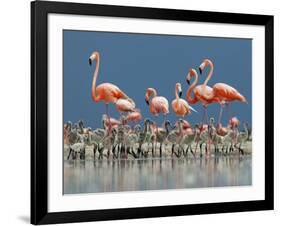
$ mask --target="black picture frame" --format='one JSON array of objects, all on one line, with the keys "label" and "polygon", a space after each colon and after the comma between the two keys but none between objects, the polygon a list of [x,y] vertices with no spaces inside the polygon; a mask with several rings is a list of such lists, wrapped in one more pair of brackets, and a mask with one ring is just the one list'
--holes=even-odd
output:
[{"label": "black picture frame", "polygon": [[[273,134],[274,116],[273,109],[274,105],[273,56],[273,49],[274,45],[273,40],[273,16],[199,11],[132,7],[72,3],[52,2],[36,1],[31,3],[31,224],[43,224],[77,222],[123,219],[159,217],[232,212],[266,210],[272,210],[274,207],[274,171]],[[47,32],[48,24],[47,18],[49,13],[84,15],[107,16],[119,17],[187,21],[211,22],[215,23],[234,24],[263,25],[265,29],[265,131],[265,200],[250,201],[180,205],[134,208],[97,210],[84,211],[58,212],[52,213],[48,212],[48,171],[47,167],[48,147],[48,70],[48,47],[47,42],[48,36]]]}]

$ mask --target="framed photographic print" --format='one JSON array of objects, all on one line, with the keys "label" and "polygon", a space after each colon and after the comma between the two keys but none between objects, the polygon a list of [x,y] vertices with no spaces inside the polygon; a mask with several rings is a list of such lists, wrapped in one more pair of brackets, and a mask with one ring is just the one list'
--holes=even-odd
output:
[{"label": "framed photographic print", "polygon": [[273,16],[132,7],[70,3],[36,1],[31,4],[31,223],[38,224],[155,217],[245,211],[268,210],[273,208]]}]

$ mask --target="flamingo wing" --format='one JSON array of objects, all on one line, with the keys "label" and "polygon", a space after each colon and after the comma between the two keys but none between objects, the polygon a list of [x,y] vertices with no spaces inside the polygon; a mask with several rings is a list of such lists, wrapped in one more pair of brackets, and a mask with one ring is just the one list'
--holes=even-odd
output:
[{"label": "flamingo wing", "polygon": [[183,104],[184,108],[186,109],[187,113],[190,113],[190,109],[191,110],[197,113],[197,111],[192,107],[188,104],[188,102],[183,99],[180,99],[180,100]]},{"label": "flamingo wing", "polygon": [[168,101],[165,97],[159,96],[154,97],[151,101],[151,107],[150,109],[151,113],[156,114],[162,113],[165,114],[169,113],[169,105]]},{"label": "flamingo wing", "polygon": [[176,115],[180,115],[181,116],[185,114],[185,110],[182,106],[180,102],[176,99],[174,99],[171,104],[172,106],[172,108]]},{"label": "flamingo wing", "polygon": [[118,99],[115,104],[116,104],[116,107],[119,112],[125,112],[134,111],[134,109],[135,105],[131,103],[131,102],[126,99]]},{"label": "flamingo wing", "polygon": [[[110,120],[109,118],[111,126],[118,125],[122,123],[118,120],[114,118],[110,118]],[[107,119],[106,124],[108,126],[109,126],[109,122]]]},{"label": "flamingo wing", "polygon": [[236,89],[224,83],[218,83],[213,86],[213,90],[216,96],[217,96],[226,101],[232,101],[236,100],[244,102],[246,102],[246,100],[244,96],[239,93]]},{"label": "flamingo wing", "polygon": [[180,116],[184,116],[190,113],[190,110],[194,110],[193,108],[188,105],[187,101],[183,100],[185,99],[180,99],[178,100],[176,99],[172,101],[172,106],[173,110],[176,114]]},{"label": "flamingo wing", "polygon": [[232,117],[229,121],[229,125],[231,125],[233,127],[238,126],[240,123],[239,119],[236,117]]},{"label": "flamingo wing", "polygon": [[219,100],[215,97],[214,93],[213,88],[209,87],[210,86],[198,85],[200,86],[196,86],[194,90],[194,95],[195,95],[197,99],[199,99],[202,103],[204,105],[210,104],[214,102],[219,102]]},{"label": "flamingo wing", "polygon": [[187,128],[191,128],[191,126],[189,122],[185,120],[183,120],[183,124],[182,125],[184,130],[189,129]]},{"label": "flamingo wing", "polygon": [[96,92],[99,98],[99,100],[103,100],[105,103],[109,103],[111,102],[116,103],[117,100],[121,98],[131,100],[129,101],[133,103],[133,102],[120,88],[115,85],[111,83],[102,83],[96,87]]},{"label": "flamingo wing", "polygon": [[142,118],[142,116],[140,112],[132,112],[127,115],[127,120],[132,121],[140,121]]}]

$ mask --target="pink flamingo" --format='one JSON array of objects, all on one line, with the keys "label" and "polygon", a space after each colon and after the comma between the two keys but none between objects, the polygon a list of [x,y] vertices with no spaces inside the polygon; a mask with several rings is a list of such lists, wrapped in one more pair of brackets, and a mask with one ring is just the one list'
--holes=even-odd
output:
[{"label": "pink flamingo", "polygon": [[106,128],[108,128],[110,126],[113,128],[115,128],[120,124],[122,123],[120,121],[116,119],[111,117],[108,119],[108,117],[105,113],[102,117],[105,123]]},{"label": "pink flamingo", "polygon": [[[164,128],[165,119],[166,121],[166,116],[169,112],[169,103],[167,99],[165,97],[161,96],[157,96],[157,93],[155,89],[153,88],[147,88],[145,96],[145,100],[148,105],[149,105],[149,109],[152,114],[157,117],[158,115],[162,113],[164,117],[163,126]],[[156,129],[156,137],[158,133],[158,127],[155,123]],[[154,153],[151,154],[154,155]],[[153,146],[155,145],[154,143]]]},{"label": "pink flamingo", "polygon": [[175,92],[176,100],[175,98],[172,102],[172,108],[174,112],[177,116],[183,117],[191,113],[191,110],[196,112],[196,110],[191,107],[185,100],[181,98],[182,94],[181,84],[180,83],[176,83],[175,88]]},{"label": "pink flamingo", "polygon": [[183,119],[182,119],[179,121],[180,120],[176,121],[175,126],[175,127],[179,127],[181,124],[181,128],[184,130],[191,128],[192,128],[191,124],[187,121]]},{"label": "pink flamingo", "polygon": [[128,121],[137,122],[141,120],[142,119],[142,115],[141,115],[140,111],[136,111],[128,113],[127,118]]},{"label": "pink flamingo", "polygon": [[[203,115],[201,124],[200,129],[200,134],[209,126],[206,124],[204,124],[204,122],[208,123],[208,120],[207,113],[206,109],[208,105],[216,102],[220,102],[220,99],[215,96],[213,92],[213,89],[205,84],[205,82],[201,85],[196,85],[198,81],[198,76],[197,72],[193,69],[190,69],[186,79],[187,82],[190,86],[187,92],[186,98],[189,104],[194,104],[200,101],[203,107]],[[195,76],[195,78],[194,82],[190,85],[190,81],[193,76]],[[196,152],[198,144],[197,140],[195,151]],[[191,93],[193,90],[193,97],[191,97]]]},{"label": "pink flamingo", "polygon": [[239,119],[237,117],[233,117],[229,120],[228,125],[233,132],[234,130],[234,135],[233,140],[234,142],[237,141],[238,131],[238,127],[240,123]]},{"label": "pink flamingo", "polygon": [[134,124],[138,122],[142,119],[142,117],[141,113],[139,109],[135,109],[135,111],[133,112],[129,112],[127,115],[126,120],[134,123],[133,124],[131,127],[133,129]]},{"label": "pink flamingo", "polygon": [[165,121],[165,117],[169,112],[169,105],[168,101],[165,97],[161,96],[157,96],[157,93],[155,89],[153,88],[149,88],[146,90],[145,99],[146,103],[149,105],[149,109],[152,114],[156,116],[157,116],[162,113],[164,117],[164,121]]},{"label": "pink flamingo", "polygon": [[240,123],[239,119],[237,117],[233,117],[229,120],[229,124],[232,129],[238,127]]},{"label": "pink flamingo", "polygon": [[125,99],[121,99],[121,98],[117,100],[115,104],[116,108],[117,109],[119,113],[126,113],[135,111],[135,103],[131,100]]},{"label": "pink flamingo", "polygon": [[[225,103],[229,103],[233,101],[240,101],[246,103],[248,103],[247,102],[246,98],[235,89],[227,84],[223,83],[217,83],[213,86],[212,91],[213,91],[211,95],[214,96],[220,100],[219,102],[221,105],[220,113],[219,115],[218,124],[220,124],[222,115],[223,107]],[[213,73],[214,66],[211,60],[207,59],[205,59],[201,64],[199,67],[200,74],[201,74],[205,67],[210,66],[210,70],[206,79],[203,85],[207,86],[207,84],[211,77]]]},{"label": "pink flamingo", "polygon": [[223,127],[221,123],[218,123],[216,130],[216,133],[221,136],[225,136],[228,132],[228,128],[227,127]]},{"label": "pink flamingo", "polygon": [[106,108],[106,114],[108,118],[109,124],[109,133],[111,130],[111,124],[110,124],[108,108],[109,103],[115,103],[120,99],[125,99],[132,103],[133,103],[132,99],[130,98],[121,90],[115,85],[111,83],[103,83],[99,85],[96,88],[96,83],[98,75],[100,62],[100,56],[99,52],[95,51],[91,54],[91,55],[89,59],[89,64],[92,65],[93,61],[96,60],[96,65],[95,70],[93,74],[92,89],[92,97],[93,101],[97,102],[104,101]]},{"label": "pink flamingo", "polygon": [[[193,135],[193,131],[194,132],[191,125],[188,121],[181,119],[181,123],[182,133],[184,135]],[[179,126],[179,122],[178,120],[175,124],[176,128],[177,127]],[[205,126],[204,127],[205,129]]]},{"label": "pink flamingo", "polygon": [[[201,85],[196,85],[198,81],[198,76],[197,72],[193,69],[190,69],[186,79],[187,82],[190,86],[187,92],[186,97],[187,100],[189,104],[195,104],[199,101],[200,101],[203,107],[203,116],[201,124],[201,130],[205,119],[206,123],[208,121],[207,116],[206,109],[208,105],[216,102],[220,102],[220,99],[215,96],[213,92],[213,89],[205,84],[205,82]],[[194,82],[190,85],[190,81],[193,76],[195,76],[195,78]],[[191,97],[191,93],[193,90],[193,97]]]}]

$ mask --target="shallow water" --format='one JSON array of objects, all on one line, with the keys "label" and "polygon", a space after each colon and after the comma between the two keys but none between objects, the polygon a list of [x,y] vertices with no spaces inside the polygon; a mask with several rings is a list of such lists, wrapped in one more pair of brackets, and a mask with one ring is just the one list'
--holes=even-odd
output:
[{"label": "shallow water", "polygon": [[110,161],[104,160],[96,161],[64,160],[64,194],[84,193],[105,192],[133,191],[171,189],[195,188],[210,187],[235,186],[252,185],[252,160],[251,156],[245,156],[241,157],[235,156],[223,156],[216,157],[197,159],[192,158],[188,159],[156,159],[134,160],[122,160]]}]

